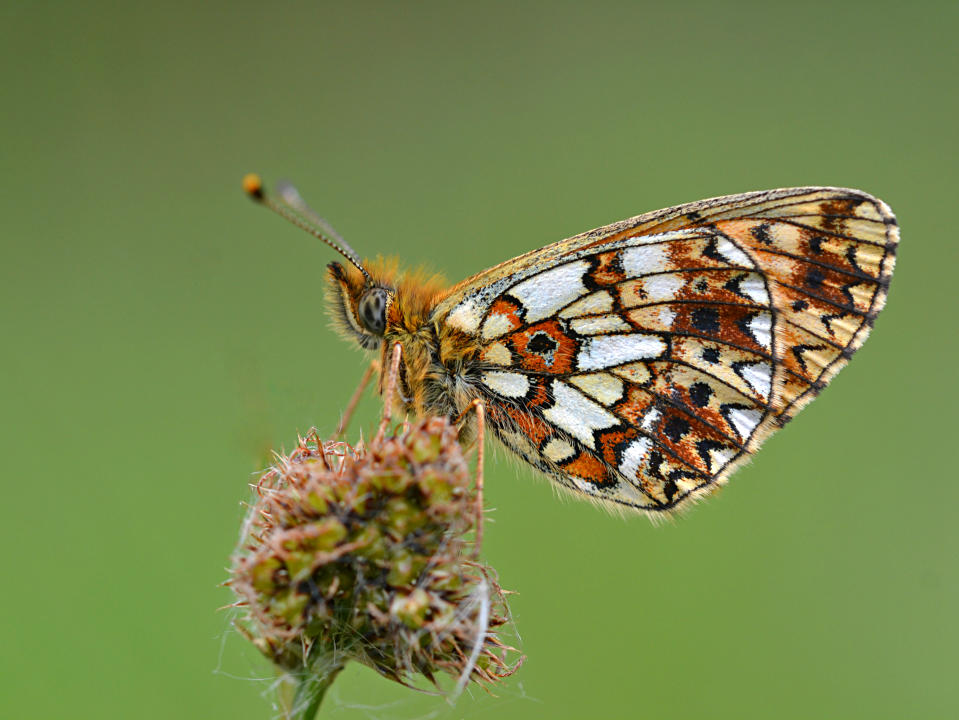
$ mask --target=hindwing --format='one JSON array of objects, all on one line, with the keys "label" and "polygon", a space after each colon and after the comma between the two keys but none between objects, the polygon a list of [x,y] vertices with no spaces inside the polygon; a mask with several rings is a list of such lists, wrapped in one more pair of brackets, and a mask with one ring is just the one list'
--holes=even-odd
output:
[{"label": "hindwing", "polygon": [[899,234],[894,215],[884,203],[860,191],[837,188],[797,188],[729,196],[671,208],[605,226],[508,261],[458,285],[434,309],[432,321],[466,334],[479,346],[475,392],[485,399],[491,431],[509,448],[567,488],[596,499],[649,511],[669,510],[722,484],[734,468],[823,388],[862,343],[885,300]]}]

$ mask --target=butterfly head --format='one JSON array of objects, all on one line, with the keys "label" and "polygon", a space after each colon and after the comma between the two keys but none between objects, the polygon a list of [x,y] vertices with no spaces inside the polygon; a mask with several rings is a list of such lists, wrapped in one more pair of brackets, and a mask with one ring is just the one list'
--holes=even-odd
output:
[{"label": "butterfly head", "polygon": [[328,265],[328,307],[335,327],[343,335],[354,339],[364,349],[372,350],[379,347],[387,330],[389,312],[395,296],[395,289],[375,280],[369,275],[365,276],[353,268],[335,262]]},{"label": "butterfly head", "polygon": [[373,273],[367,270],[357,254],[328,223],[309,207],[294,187],[287,183],[278,183],[275,193],[268,194],[259,176],[250,173],[243,180],[244,189],[250,197],[324,242],[338,252],[350,264],[332,263],[328,266],[328,306],[335,326],[344,336],[352,338],[364,349],[373,350],[381,345],[388,326],[388,316],[396,293],[390,283],[378,278],[395,275],[395,269],[375,267]]},{"label": "butterfly head", "polygon": [[348,263],[331,263],[328,267],[328,306],[335,328],[343,335],[354,340],[364,349],[377,350],[391,331],[419,327],[427,318],[436,298],[443,292],[442,279],[422,271],[410,274],[400,273],[395,262],[378,260],[372,263],[361,262],[358,255],[327,222],[310,208],[291,184],[278,183],[273,193],[267,193],[259,176],[250,173],[243,180],[243,186],[248,196],[324,242],[339,253]]}]

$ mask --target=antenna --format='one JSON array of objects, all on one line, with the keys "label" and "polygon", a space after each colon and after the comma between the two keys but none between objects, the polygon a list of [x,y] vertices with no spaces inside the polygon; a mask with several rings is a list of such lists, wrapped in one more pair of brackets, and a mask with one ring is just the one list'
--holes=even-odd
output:
[{"label": "antenna", "polygon": [[272,195],[266,194],[261,177],[253,172],[243,177],[243,189],[253,200],[265,206],[298,227],[324,242],[344,257],[364,275],[368,284],[372,284],[372,278],[361,264],[359,257],[356,253],[329,224],[306,204],[295,187],[288,183],[279,183],[277,187],[278,200]]}]

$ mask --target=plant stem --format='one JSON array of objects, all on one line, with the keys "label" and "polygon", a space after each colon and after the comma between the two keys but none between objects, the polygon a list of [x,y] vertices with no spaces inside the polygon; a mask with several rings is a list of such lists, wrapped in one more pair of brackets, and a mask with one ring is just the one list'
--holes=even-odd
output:
[{"label": "plant stem", "polygon": [[324,667],[314,667],[309,671],[305,672],[298,678],[290,715],[290,720],[314,720],[318,712],[327,690],[345,665],[331,662]]}]

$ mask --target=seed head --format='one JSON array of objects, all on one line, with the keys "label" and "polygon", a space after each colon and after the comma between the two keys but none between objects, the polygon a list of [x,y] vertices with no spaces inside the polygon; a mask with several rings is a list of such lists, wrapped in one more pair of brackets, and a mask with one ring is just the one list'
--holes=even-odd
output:
[{"label": "seed head", "polygon": [[455,429],[443,418],[429,418],[366,447],[321,441],[314,430],[288,456],[277,455],[275,464],[256,482],[256,497],[245,522],[240,543],[233,560],[230,583],[247,615],[237,623],[243,633],[276,665],[295,674],[336,671],[351,659],[362,663],[391,679],[409,685],[418,673],[435,682],[435,676],[442,672],[460,679],[492,683],[512,673],[523,660],[497,638],[497,631],[508,622],[508,609],[492,570],[470,558],[477,517],[475,494]]}]

